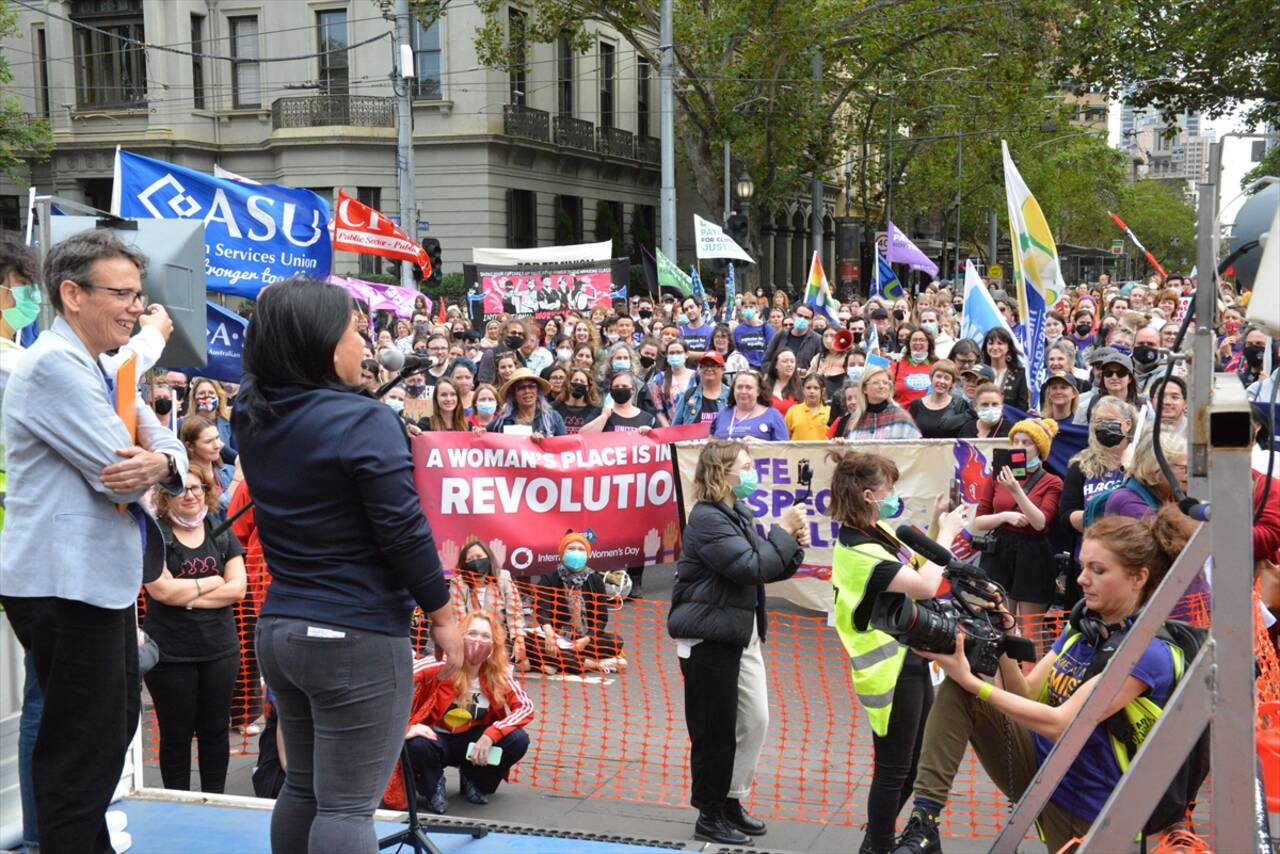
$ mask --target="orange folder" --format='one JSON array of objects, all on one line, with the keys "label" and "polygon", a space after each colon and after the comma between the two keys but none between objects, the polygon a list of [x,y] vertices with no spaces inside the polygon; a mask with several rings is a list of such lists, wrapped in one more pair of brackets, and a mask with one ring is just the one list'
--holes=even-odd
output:
[{"label": "orange folder", "polygon": [[[130,355],[117,371],[115,379],[115,407],[117,414],[123,422],[129,434],[131,445],[137,445],[137,413],[136,409],[137,391],[137,364],[135,355]],[[126,509],[125,504],[117,504],[118,511],[123,513]]]}]

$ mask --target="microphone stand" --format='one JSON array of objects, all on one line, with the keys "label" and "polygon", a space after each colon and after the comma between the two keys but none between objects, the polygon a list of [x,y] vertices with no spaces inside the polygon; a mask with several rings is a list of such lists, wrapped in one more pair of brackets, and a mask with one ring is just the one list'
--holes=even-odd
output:
[{"label": "microphone stand", "polygon": [[406,378],[416,373],[421,373],[426,369],[421,367],[409,369],[403,369],[390,380],[379,387],[374,393],[375,398],[380,398]]}]

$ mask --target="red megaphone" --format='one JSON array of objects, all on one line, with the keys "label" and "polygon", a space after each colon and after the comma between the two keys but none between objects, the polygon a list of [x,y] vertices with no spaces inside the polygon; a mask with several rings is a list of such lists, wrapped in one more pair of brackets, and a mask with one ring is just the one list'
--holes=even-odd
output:
[{"label": "red megaphone", "polygon": [[842,329],[836,333],[833,344],[833,350],[836,352],[847,352],[852,348],[853,342],[853,335],[851,331]]}]

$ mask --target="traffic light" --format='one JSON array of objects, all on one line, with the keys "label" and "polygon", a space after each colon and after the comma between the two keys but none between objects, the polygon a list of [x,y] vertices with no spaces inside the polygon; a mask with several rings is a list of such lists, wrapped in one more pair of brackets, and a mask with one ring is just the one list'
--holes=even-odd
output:
[{"label": "traffic light", "polygon": [[744,214],[735,212],[728,217],[726,225],[726,233],[735,243],[744,248],[748,240],[749,228],[749,222],[748,217]]},{"label": "traffic light", "polygon": [[421,243],[429,258],[432,270],[431,276],[425,280],[423,284],[428,287],[437,287],[442,283],[443,271],[442,248],[439,240],[432,238],[423,238]]}]

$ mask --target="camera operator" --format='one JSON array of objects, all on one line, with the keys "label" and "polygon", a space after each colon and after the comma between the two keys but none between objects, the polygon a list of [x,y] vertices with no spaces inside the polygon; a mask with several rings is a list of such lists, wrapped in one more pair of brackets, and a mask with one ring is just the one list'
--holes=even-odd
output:
[{"label": "camera operator", "polygon": [[742,441],[710,441],[702,448],[695,473],[697,502],[688,516],[668,620],[669,635],[675,639],[684,685],[685,716],[691,743],[691,804],[699,810],[694,837],[726,845],[741,845],[766,832],[765,823],[747,814],[740,801],[748,796],[768,726],[768,692],[762,647],[767,630],[763,584],[790,578],[800,566],[809,540],[808,528],[798,507],[792,504],[765,537],[761,537],[747,500],[758,488],[757,470]]},{"label": "camera operator", "polygon": [[[1085,678],[1096,649],[1080,630],[1086,620],[1101,638],[1127,629],[1170,568],[1191,533],[1192,523],[1174,507],[1166,507],[1158,515],[1141,520],[1119,517],[1105,517],[1086,530],[1080,553],[1081,570],[1078,582],[1084,594],[1084,606],[1028,675],[1006,655],[999,659],[1000,688],[972,673],[960,636],[953,654],[919,653],[938,663],[948,677],[939,688],[926,729],[915,787],[913,812],[894,854],[921,854],[941,851],[937,823],[968,745],[972,743],[983,768],[994,770],[994,782],[1009,799],[1020,798],[1057,739],[1081,709],[1098,679]],[[1048,850],[1056,852],[1074,838],[1083,837],[1122,775],[1116,747],[1104,724],[1094,730],[1037,821]],[[1173,646],[1157,636],[1148,647],[1104,715],[1105,720],[1141,698],[1148,719],[1152,704],[1158,717],[1176,681]]]},{"label": "camera operator", "polygon": [[[901,503],[894,490],[900,471],[889,458],[871,454],[830,452],[835,467],[832,475],[830,516],[841,525],[832,567],[836,629],[852,663],[852,683],[873,729],[874,770],[867,802],[868,827],[859,854],[880,854],[892,849],[895,820],[909,796],[933,694],[927,662],[887,634],[871,627],[869,621],[877,595],[887,591],[907,594],[914,599],[931,599],[937,594],[944,567],[912,556],[882,519],[895,515]],[[939,542],[950,543],[963,527],[966,510],[963,505],[940,517]],[[947,499],[943,494],[935,507],[935,516],[946,511]]]},{"label": "camera operator", "polygon": [[1057,423],[1051,419],[1027,419],[1014,423],[1008,434],[1010,446],[1026,450],[1025,475],[1019,480],[1007,465],[996,472],[981,496],[971,530],[977,532],[994,531],[994,547],[984,550],[981,565],[991,579],[1009,591],[1013,611],[1020,616],[1044,613],[1053,597],[1055,578],[1053,551],[1049,538],[1049,524],[1056,516],[1063,485],[1059,477],[1045,470],[1043,463],[1048,458],[1053,438],[1058,432]]}]

